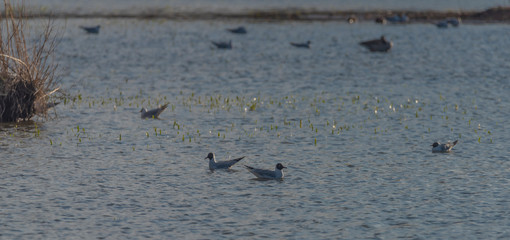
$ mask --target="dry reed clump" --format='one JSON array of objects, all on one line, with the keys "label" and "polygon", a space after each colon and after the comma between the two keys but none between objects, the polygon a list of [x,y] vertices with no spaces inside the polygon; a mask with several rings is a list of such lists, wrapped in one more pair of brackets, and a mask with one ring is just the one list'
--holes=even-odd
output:
[{"label": "dry reed clump", "polygon": [[55,73],[58,65],[52,61],[51,57],[56,47],[57,39],[52,26],[53,21],[49,20],[38,37],[34,40],[29,38],[28,34],[29,30],[27,24],[23,2],[14,7],[9,0],[4,0],[4,12],[0,14],[0,122],[10,122],[30,119],[37,114],[45,116],[49,107],[47,103],[50,95],[58,90],[55,83]]}]

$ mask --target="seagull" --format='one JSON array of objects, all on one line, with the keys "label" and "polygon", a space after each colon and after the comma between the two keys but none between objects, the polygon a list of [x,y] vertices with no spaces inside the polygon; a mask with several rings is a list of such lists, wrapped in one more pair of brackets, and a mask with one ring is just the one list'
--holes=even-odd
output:
[{"label": "seagull", "polygon": [[244,156],[242,157],[230,160],[217,162],[215,159],[215,155],[213,153],[209,153],[205,159],[209,159],[209,169],[212,171],[218,169],[229,169],[235,164],[244,158]]},{"label": "seagull", "polygon": [[386,20],[391,23],[405,23],[409,21],[409,18],[404,14],[400,15],[395,15],[390,17],[386,17]]},{"label": "seagull", "polygon": [[298,43],[290,42],[291,45],[299,48],[310,48],[311,41],[308,41],[304,43]]},{"label": "seagull", "polygon": [[369,49],[370,51],[375,52],[375,51],[382,52],[386,52],[390,50],[392,48],[393,44],[391,41],[387,41],[384,36],[380,36],[382,37],[379,39],[372,40],[361,42],[359,44]]},{"label": "seagull", "polygon": [[435,24],[438,28],[448,28],[448,21],[442,20],[444,21],[441,21]]},{"label": "seagull", "polygon": [[155,109],[147,110],[146,108],[142,108],[140,111],[141,113],[141,117],[142,119],[151,118],[155,118],[157,119],[162,112],[167,108],[168,104],[168,103]]},{"label": "seagull", "polygon": [[262,169],[258,169],[248,166],[245,165],[246,168],[253,174],[258,178],[263,179],[283,179],[284,175],[283,170],[283,168],[287,168],[284,166],[280,163],[279,162],[276,166],[274,171]]},{"label": "seagull", "polygon": [[375,20],[376,23],[382,24],[386,24],[386,22],[387,22],[385,18],[379,17],[378,16]]},{"label": "seagull", "polygon": [[217,48],[222,49],[232,49],[232,46],[231,41],[227,42],[219,42],[211,41]]},{"label": "seagull", "polygon": [[96,34],[98,34],[100,29],[100,25],[95,26],[91,27],[80,26],[80,28],[84,29],[87,33]]},{"label": "seagull", "polygon": [[239,34],[245,34],[247,33],[246,29],[242,26],[240,26],[240,27],[232,29],[228,29],[226,30],[232,33]]},{"label": "seagull", "polygon": [[462,18],[450,18],[446,20],[448,24],[450,24],[455,27],[458,27],[460,25],[461,19]]},{"label": "seagull", "polygon": [[357,20],[355,16],[351,16],[347,18],[347,22],[350,24],[352,24],[356,22]]},{"label": "seagull", "polygon": [[453,148],[458,142],[458,140],[457,140],[452,143],[449,142],[445,144],[440,144],[439,142],[435,142],[431,145],[432,147],[432,152],[439,153],[439,152],[443,153],[450,152]]}]

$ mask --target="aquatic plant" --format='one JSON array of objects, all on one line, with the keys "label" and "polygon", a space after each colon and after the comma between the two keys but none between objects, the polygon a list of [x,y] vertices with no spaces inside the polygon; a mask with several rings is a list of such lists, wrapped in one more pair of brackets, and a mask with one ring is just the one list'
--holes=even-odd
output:
[{"label": "aquatic plant", "polygon": [[56,46],[57,40],[53,30],[52,21],[48,20],[47,24],[42,33],[31,47],[28,43],[33,42],[27,40],[28,27],[26,23],[25,10],[23,3],[13,6],[9,0],[4,0],[4,13],[0,15],[0,122],[10,122],[30,119],[37,114],[46,116],[47,110],[52,106],[48,105],[49,96],[59,90],[55,86],[55,76],[57,65],[51,61],[51,56],[54,52]]}]

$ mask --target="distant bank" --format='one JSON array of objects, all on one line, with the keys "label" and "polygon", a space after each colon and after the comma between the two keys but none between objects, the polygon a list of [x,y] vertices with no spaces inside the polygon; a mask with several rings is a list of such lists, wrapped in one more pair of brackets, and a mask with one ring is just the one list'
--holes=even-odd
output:
[{"label": "distant bank", "polygon": [[138,12],[123,12],[119,11],[111,12],[83,13],[61,13],[33,12],[29,14],[29,18],[44,18],[50,16],[54,18],[128,18],[151,19],[156,18],[182,20],[194,20],[241,19],[267,21],[342,21],[346,20],[350,17],[354,17],[359,21],[374,21],[378,18],[399,15],[406,15],[409,19],[409,23],[417,23],[434,21],[452,17],[460,17],[464,23],[510,23],[510,7],[496,7],[481,11],[443,11],[427,10],[423,11],[417,10],[394,10],[348,11],[338,11],[334,10],[330,11],[302,9],[292,9],[258,10],[235,12],[208,12],[204,11],[188,12],[174,12],[161,9],[149,9]]}]

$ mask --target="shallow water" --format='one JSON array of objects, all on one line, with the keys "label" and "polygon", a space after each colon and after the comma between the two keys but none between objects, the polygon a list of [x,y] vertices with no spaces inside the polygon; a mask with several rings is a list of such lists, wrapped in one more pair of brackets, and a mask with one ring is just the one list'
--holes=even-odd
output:
[{"label": "shallow water", "polygon": [[[335,22],[281,23],[203,21],[142,21],[136,20],[68,19],[56,57],[62,68],[62,87],[70,94],[55,110],[51,119],[37,119],[33,122],[0,125],[2,159],[0,163],[0,239],[65,238],[134,239],[145,238],[168,239],[237,239],[241,238],[316,239],[489,239],[510,237],[508,136],[510,51],[507,25],[463,25],[458,28],[438,29],[433,25],[384,26],[368,23],[350,25]],[[284,181],[255,181],[243,164],[270,169],[279,161],[288,167]],[[215,152],[218,159],[246,156],[233,170],[210,172],[204,159],[208,152]],[[394,42],[394,48],[388,53],[370,53],[356,43],[383,35]],[[164,103],[171,103],[159,120],[141,120],[138,112],[142,106],[152,108]],[[431,142],[456,140],[460,142],[450,154],[432,154]],[[232,40],[234,49],[224,51],[213,48],[210,40]],[[78,25],[102,25],[100,35],[86,35]],[[231,35],[223,29],[244,24],[249,33],[243,36]],[[287,42],[312,40],[311,50],[293,48]]]}]

